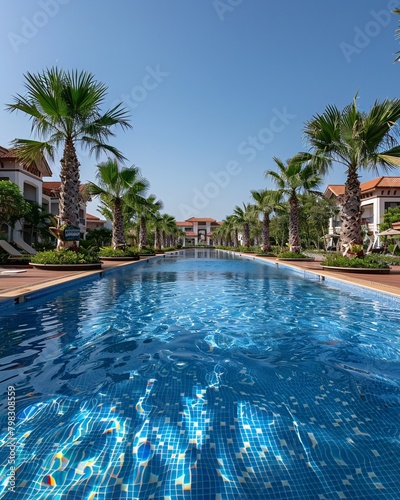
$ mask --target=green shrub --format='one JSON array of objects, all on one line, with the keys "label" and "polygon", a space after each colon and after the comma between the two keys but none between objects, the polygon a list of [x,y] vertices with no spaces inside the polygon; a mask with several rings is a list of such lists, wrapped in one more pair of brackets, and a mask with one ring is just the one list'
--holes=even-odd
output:
[{"label": "green shrub", "polygon": [[320,263],[325,266],[341,267],[358,268],[385,269],[390,267],[387,261],[382,256],[374,254],[370,254],[366,255],[362,258],[356,257],[350,258],[339,253],[335,253],[333,254],[328,254],[325,259],[325,260]]},{"label": "green shrub", "polygon": [[153,248],[147,247],[143,247],[137,251],[140,253],[138,254],[143,255],[155,255],[155,252]]},{"label": "green shrub", "polygon": [[31,257],[31,262],[38,264],[85,264],[98,263],[100,262],[98,254],[93,252],[87,251],[83,249],[78,252],[71,250],[63,250],[59,251],[55,250],[51,250],[39,252],[35,255]]},{"label": "green shrub", "polygon": [[37,242],[32,245],[34,247],[37,252],[42,251],[55,249],[55,242],[48,241],[50,242]]},{"label": "green shrub", "polygon": [[126,250],[118,249],[116,250],[111,247],[101,247],[99,251],[100,257],[131,257],[139,259],[139,255],[136,248],[128,247],[124,249]]}]

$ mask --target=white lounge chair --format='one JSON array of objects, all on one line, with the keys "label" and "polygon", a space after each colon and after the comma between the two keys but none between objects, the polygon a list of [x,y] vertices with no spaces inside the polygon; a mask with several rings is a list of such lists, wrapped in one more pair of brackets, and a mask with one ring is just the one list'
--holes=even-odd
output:
[{"label": "white lounge chair", "polygon": [[24,257],[22,253],[15,249],[14,247],[4,240],[0,240],[0,247],[9,254],[9,258],[12,259],[20,259]]},{"label": "white lounge chair", "polygon": [[26,252],[31,255],[36,255],[37,251],[22,239],[15,239],[14,237],[14,242],[18,247]]},{"label": "white lounge chair", "polygon": [[0,275],[10,275],[14,274],[23,273],[27,271],[26,269],[21,269],[17,270],[8,270],[2,271],[1,270]]}]

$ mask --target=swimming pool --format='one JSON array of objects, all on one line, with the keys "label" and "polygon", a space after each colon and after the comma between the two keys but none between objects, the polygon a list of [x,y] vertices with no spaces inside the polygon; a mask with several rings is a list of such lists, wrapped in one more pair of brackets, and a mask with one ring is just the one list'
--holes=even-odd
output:
[{"label": "swimming pool", "polygon": [[2,311],[0,359],[1,381],[0,498],[69,500],[130,499],[264,499],[268,498],[329,499],[399,498],[400,444],[400,316],[398,302],[351,289],[342,290],[274,266],[216,252],[187,253],[136,264],[81,284],[78,288],[63,288]]}]

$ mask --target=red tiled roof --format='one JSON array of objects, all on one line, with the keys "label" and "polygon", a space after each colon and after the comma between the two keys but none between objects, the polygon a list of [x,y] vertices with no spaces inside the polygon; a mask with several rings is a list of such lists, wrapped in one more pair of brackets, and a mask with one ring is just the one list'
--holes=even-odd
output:
[{"label": "red tiled roof", "polygon": [[[361,191],[362,193],[378,188],[400,188],[400,176],[382,176],[360,184]],[[336,196],[343,195],[345,191],[345,185],[328,185],[325,191],[325,196],[329,196],[329,192],[334,194]]]},{"label": "red tiled roof", "polygon": [[361,184],[361,188],[362,192],[370,190],[376,188],[400,188],[400,177],[396,176],[381,176],[381,177],[365,182]]},{"label": "red tiled roof", "polygon": [[214,219],[210,218],[200,218],[192,217],[188,219],[185,221],[198,222],[218,222]]},{"label": "red tiled roof", "polygon": [[327,196],[329,191],[334,195],[337,196],[343,195],[345,191],[345,186],[343,185],[328,185],[325,191],[324,195]]},{"label": "red tiled roof", "polygon": [[[52,172],[49,165],[44,156],[41,156],[41,159],[32,163],[41,173],[43,176],[47,176],[52,177]],[[8,149],[0,146],[0,158],[18,161],[17,157],[15,153],[15,149]]]},{"label": "red tiled roof", "polygon": [[186,222],[182,221],[184,222],[176,222],[176,225],[180,227],[189,226],[190,226],[194,225],[190,222]]},{"label": "red tiled roof", "polygon": [[188,237],[197,237],[198,235],[196,233],[192,232],[186,232],[185,236]]},{"label": "red tiled roof", "polygon": [[96,221],[101,222],[105,222],[105,221],[100,219],[99,217],[86,213],[86,220],[92,221],[94,222]]}]

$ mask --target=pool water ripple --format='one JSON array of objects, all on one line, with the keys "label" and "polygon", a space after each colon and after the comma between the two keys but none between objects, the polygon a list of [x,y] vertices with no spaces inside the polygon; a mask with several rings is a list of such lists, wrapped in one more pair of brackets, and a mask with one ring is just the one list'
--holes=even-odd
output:
[{"label": "pool water ripple", "polygon": [[[85,285],[19,305],[16,311],[2,318],[0,372],[3,398],[0,443],[0,498],[37,499],[191,499],[342,498],[400,498],[400,487],[397,478],[400,467],[400,310],[357,294],[338,290],[271,266],[237,258],[223,259],[215,252],[208,258],[178,257],[133,266]],[[17,493],[8,490],[10,437],[7,430],[7,386],[15,387],[17,402],[16,441]]]}]

